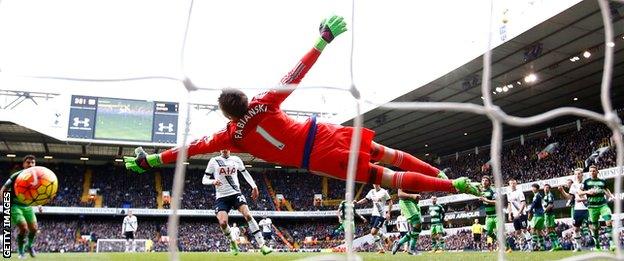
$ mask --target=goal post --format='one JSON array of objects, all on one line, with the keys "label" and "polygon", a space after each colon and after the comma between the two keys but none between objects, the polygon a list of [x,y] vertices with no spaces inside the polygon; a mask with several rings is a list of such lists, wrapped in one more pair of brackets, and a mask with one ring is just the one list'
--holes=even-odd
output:
[{"label": "goal post", "polygon": [[[125,252],[126,248],[126,239],[98,239],[97,241],[96,252]],[[135,252],[147,252],[152,251],[153,241],[148,239],[134,239],[135,248]],[[132,245],[129,246],[130,250],[132,250]]]}]

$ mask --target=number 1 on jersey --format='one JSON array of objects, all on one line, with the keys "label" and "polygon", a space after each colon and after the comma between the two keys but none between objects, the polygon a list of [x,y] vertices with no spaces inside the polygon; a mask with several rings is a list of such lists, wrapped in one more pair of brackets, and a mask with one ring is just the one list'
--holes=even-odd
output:
[{"label": "number 1 on jersey", "polygon": [[260,126],[258,125],[256,128],[256,132],[260,134],[264,139],[280,150],[284,150],[283,149],[285,146],[285,144],[281,142],[272,136],[264,129]]}]

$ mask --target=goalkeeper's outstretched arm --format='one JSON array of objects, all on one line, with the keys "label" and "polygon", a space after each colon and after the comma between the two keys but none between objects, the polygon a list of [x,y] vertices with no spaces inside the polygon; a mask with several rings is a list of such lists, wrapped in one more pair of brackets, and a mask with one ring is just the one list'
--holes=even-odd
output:
[{"label": "goalkeeper's outstretched arm", "polygon": [[256,97],[266,102],[279,105],[293,92],[295,87],[300,83],[307,73],[315,63],[323,50],[330,43],[339,35],[347,31],[346,23],[343,17],[334,15],[322,21],[319,30],[320,35],[315,44],[299,61],[280,81],[280,85],[288,88],[277,90],[272,90],[256,96]]},{"label": "goalkeeper's outstretched arm", "polygon": [[[179,151],[182,147],[177,147],[169,149],[159,154],[148,154],[140,147],[135,149],[136,157],[124,157],[125,167],[128,169],[138,173],[142,173],[152,168],[158,167],[164,164],[175,162]],[[204,154],[218,151],[222,149],[230,149],[231,147],[230,139],[226,131],[221,131],[210,136],[206,136],[200,139],[196,140],[185,146],[187,150],[187,155],[189,158],[195,155]]]},{"label": "goalkeeper's outstretched arm", "polygon": [[[347,30],[346,25],[342,17],[334,15],[323,21],[319,29],[320,36],[315,45],[286,76],[282,78],[281,85],[295,85],[299,83],[314,63],[324,48],[337,36],[343,33]],[[136,157],[124,157],[125,166],[128,169],[138,173],[142,173],[150,169],[158,166],[176,161],[180,147],[172,148],[161,153],[148,155],[139,147],[136,152]],[[207,136],[201,139],[197,140],[186,146],[188,153],[188,158],[194,155],[210,153],[218,151],[222,149],[229,149],[233,151],[235,147],[231,145],[230,138],[225,131],[220,131],[211,136]],[[279,104],[293,92],[292,88],[284,91],[270,91],[265,93],[260,99],[265,99],[269,102]]]}]

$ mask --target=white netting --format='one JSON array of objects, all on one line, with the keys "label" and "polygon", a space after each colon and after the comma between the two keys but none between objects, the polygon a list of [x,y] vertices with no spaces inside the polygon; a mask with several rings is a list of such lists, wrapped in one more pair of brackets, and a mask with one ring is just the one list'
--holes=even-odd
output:
[{"label": "white netting", "polygon": [[[610,99],[611,78],[613,65],[613,46],[605,44],[605,57],[601,90],[601,99],[604,115],[587,110],[570,107],[559,108],[537,115],[529,117],[519,117],[508,115],[492,102],[491,91],[491,30],[494,17],[493,12],[493,1],[491,1],[490,20],[490,26],[488,34],[488,45],[483,56],[483,74],[481,87],[484,105],[447,102],[394,102],[383,104],[378,104],[361,96],[353,81],[353,51],[356,27],[354,23],[355,11],[355,0],[352,0],[352,18],[350,26],[352,37],[350,72],[351,86],[347,88],[321,86],[313,87],[298,87],[308,89],[329,89],[349,92],[354,97],[357,115],[354,120],[354,127],[359,130],[362,126],[361,106],[365,104],[379,106],[377,108],[397,110],[444,111],[473,113],[487,116],[492,121],[491,156],[491,162],[496,188],[502,188],[501,161],[501,155],[503,123],[514,126],[523,127],[538,124],[558,117],[571,115],[588,118],[605,123],[613,131],[615,144],[617,149],[617,172],[614,191],[616,195],[620,195],[622,189],[621,180],[622,166],[624,162],[624,144],[622,140],[622,125],[613,108]],[[172,213],[169,219],[168,229],[170,238],[169,250],[171,260],[178,260],[177,238],[178,212],[184,184],[186,149],[181,149],[177,161],[174,180],[171,207]],[[48,76],[28,76],[32,78],[38,78],[81,81],[97,81],[104,82],[127,81],[149,79],[163,79],[176,81],[182,83],[188,91],[187,102],[193,92],[200,91],[220,91],[215,88],[203,88],[192,83],[184,74],[184,44],[181,51],[181,76],[177,77],[165,76],[146,76],[122,79],[82,79]],[[356,131],[352,139],[348,170],[346,201],[353,200],[355,165],[360,137],[360,132]],[[613,32],[610,12],[607,0],[597,0],[600,6],[605,32],[605,43],[613,41]],[[354,260],[352,245],[353,233],[350,226],[346,226],[346,237],[347,245],[347,259]],[[581,260],[601,257],[613,259],[614,255],[603,253],[592,253],[570,258],[568,260]],[[190,123],[189,112],[190,102],[187,106],[186,124],[181,144],[186,144]],[[497,197],[497,215],[499,224],[504,224],[502,212],[502,197]],[[183,43],[186,43],[190,19],[193,7],[193,0],[189,6]],[[498,245],[504,245],[504,226],[500,225],[498,229]],[[617,217],[621,212],[621,201],[615,200],[615,212]],[[614,222],[614,231],[620,231],[620,221],[618,217]],[[353,209],[347,208],[347,220],[353,220]],[[500,248],[498,260],[505,259],[504,248]],[[618,234],[614,232],[613,239],[616,245],[620,244]],[[616,257],[623,258],[619,246],[616,250]],[[278,87],[283,90],[285,86]]]},{"label": "white netting", "polygon": [[134,239],[134,249],[131,241],[128,246],[126,239],[97,239],[96,252],[126,252],[134,250],[133,252],[147,252],[151,251],[151,240],[143,239]]}]

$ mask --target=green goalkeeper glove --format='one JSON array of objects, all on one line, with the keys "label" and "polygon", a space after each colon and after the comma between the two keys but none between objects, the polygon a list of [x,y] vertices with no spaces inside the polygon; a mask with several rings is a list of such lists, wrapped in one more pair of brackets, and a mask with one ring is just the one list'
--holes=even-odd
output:
[{"label": "green goalkeeper glove", "polygon": [[315,46],[316,50],[322,51],[328,43],[330,43],[334,38],[343,33],[347,31],[346,24],[343,17],[334,15],[333,15],[328,18],[324,19],[321,23],[319,29],[320,37]]},{"label": "green goalkeeper glove", "polygon": [[128,169],[138,173],[142,173],[154,167],[158,167],[158,166],[162,165],[162,160],[161,162],[160,154],[152,154],[148,155],[143,149],[142,147],[137,147],[135,150],[136,157],[130,157],[126,156],[124,159],[126,169]]}]

